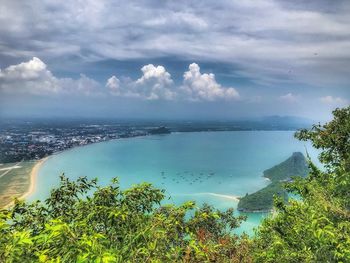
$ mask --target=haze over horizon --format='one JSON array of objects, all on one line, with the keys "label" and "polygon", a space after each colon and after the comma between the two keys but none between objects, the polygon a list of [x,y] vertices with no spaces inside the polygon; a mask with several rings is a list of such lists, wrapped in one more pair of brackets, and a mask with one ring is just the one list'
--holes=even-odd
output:
[{"label": "haze over horizon", "polygon": [[296,116],[321,121],[330,119],[332,109],[350,105],[350,26],[350,1],[341,0],[336,2],[328,0],[304,2],[300,0],[288,1],[267,0],[257,1],[169,1],[70,1],[66,2],[51,0],[25,2],[9,0],[2,0],[0,13],[0,118],[37,117],[87,118],[224,119],[254,118],[273,115]]}]

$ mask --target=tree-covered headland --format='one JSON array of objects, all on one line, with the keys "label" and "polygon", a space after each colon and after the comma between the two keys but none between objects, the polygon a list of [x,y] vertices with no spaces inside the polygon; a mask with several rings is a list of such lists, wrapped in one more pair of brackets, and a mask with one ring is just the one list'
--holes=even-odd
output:
[{"label": "tree-covered headland", "polygon": [[247,194],[240,198],[237,209],[243,212],[267,212],[272,211],[274,203],[274,195],[279,197],[286,202],[288,201],[288,193],[284,186],[284,182],[294,180],[294,177],[306,177],[309,171],[307,161],[304,156],[301,152],[294,152],[291,157],[277,165],[271,168],[264,171],[264,177],[269,179],[272,182],[265,187],[251,194]]},{"label": "tree-covered headland", "polygon": [[350,107],[333,111],[334,119],[325,125],[315,124],[312,129],[298,131],[295,136],[299,139],[311,141],[314,147],[321,150],[320,159],[325,167],[322,171],[309,161],[310,172],[305,178],[299,177],[290,182],[283,183],[285,189],[301,196],[301,200],[291,200],[287,203],[276,197],[274,203],[276,212],[272,217],[267,218],[257,230],[255,236],[251,238],[245,235],[237,236],[231,231],[238,226],[245,217],[234,217],[232,208],[226,211],[219,211],[208,205],[198,206],[190,201],[179,206],[159,204],[165,197],[164,192],[146,183],[121,191],[117,180],[113,180],[109,186],[100,187],[95,180],[80,179],[73,182],[62,176],[60,186],[52,190],[49,198],[43,202],[26,203],[16,200],[14,207],[0,211],[0,262],[198,262],[350,262]]}]

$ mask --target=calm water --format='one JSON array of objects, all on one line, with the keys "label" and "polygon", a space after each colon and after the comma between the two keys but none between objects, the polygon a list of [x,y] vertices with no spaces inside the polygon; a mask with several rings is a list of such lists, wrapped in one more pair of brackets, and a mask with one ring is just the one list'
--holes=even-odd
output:
[{"label": "calm water", "polygon": [[[64,172],[70,179],[75,179],[81,176],[92,178],[98,177],[99,184],[108,184],[113,177],[118,177],[123,188],[146,181],[166,190],[170,198],[168,202],[180,203],[187,200],[194,200],[198,203],[206,202],[215,206],[220,209],[237,206],[237,201],[226,196],[239,196],[256,191],[269,183],[262,176],[263,171],[286,159],[295,151],[305,152],[305,143],[293,139],[293,132],[285,131],[236,131],[234,132],[212,132],[180,133],[123,139],[89,145],[75,148],[53,156],[43,164],[38,174],[37,191],[29,199],[41,199],[47,196],[51,188],[59,184],[59,175]],[[236,231],[252,233],[252,229],[259,224],[264,214],[248,214],[248,220]],[[306,145],[311,156],[315,158],[316,154],[310,146]]]}]

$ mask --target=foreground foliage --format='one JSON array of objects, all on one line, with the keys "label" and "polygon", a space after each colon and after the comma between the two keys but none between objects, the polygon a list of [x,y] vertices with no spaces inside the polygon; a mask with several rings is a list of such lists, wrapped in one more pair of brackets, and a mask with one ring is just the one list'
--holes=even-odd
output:
[{"label": "foreground foliage", "polygon": [[[85,178],[81,178],[74,182],[62,176],[60,187],[52,191],[50,196],[43,205],[40,201],[30,204],[17,201],[13,209],[0,213],[0,262],[153,262],[240,262],[243,258],[245,263],[251,261],[247,253],[248,241],[246,236],[241,237],[231,234],[231,230],[237,227],[245,217],[233,217],[233,208],[224,212],[218,211],[207,205],[197,208],[192,201],[179,206],[170,205],[160,206],[160,202],[164,197],[163,191],[155,188],[150,184],[137,185],[127,190],[122,191],[119,187],[118,181],[114,180],[108,187],[98,187],[95,180],[90,181]],[[93,195],[89,194],[93,189]]]}]

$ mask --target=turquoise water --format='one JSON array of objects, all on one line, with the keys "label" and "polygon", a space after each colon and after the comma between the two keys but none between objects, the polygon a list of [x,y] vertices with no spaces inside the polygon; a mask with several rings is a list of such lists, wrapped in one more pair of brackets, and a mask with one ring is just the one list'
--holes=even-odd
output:
[{"label": "turquoise water", "polygon": [[[48,196],[50,189],[59,184],[59,175],[63,173],[71,179],[76,179],[81,176],[92,178],[97,177],[100,184],[108,184],[113,177],[118,177],[123,188],[145,181],[152,183],[156,186],[165,189],[167,194],[170,198],[168,202],[180,203],[187,200],[195,200],[199,204],[205,202],[214,205],[220,209],[237,206],[237,200],[231,197],[244,195],[255,191],[267,185],[268,181],[262,177],[263,171],[286,159],[295,151],[305,152],[305,143],[293,139],[293,132],[287,131],[236,131],[234,132],[211,132],[173,133],[169,135],[160,135],[123,139],[89,145],[72,149],[50,157],[39,170],[36,191],[29,199],[42,199]],[[248,214],[248,219],[236,232],[244,231],[251,233],[265,215],[260,213]],[[310,146],[306,145],[309,152],[315,160],[316,153]]]}]

